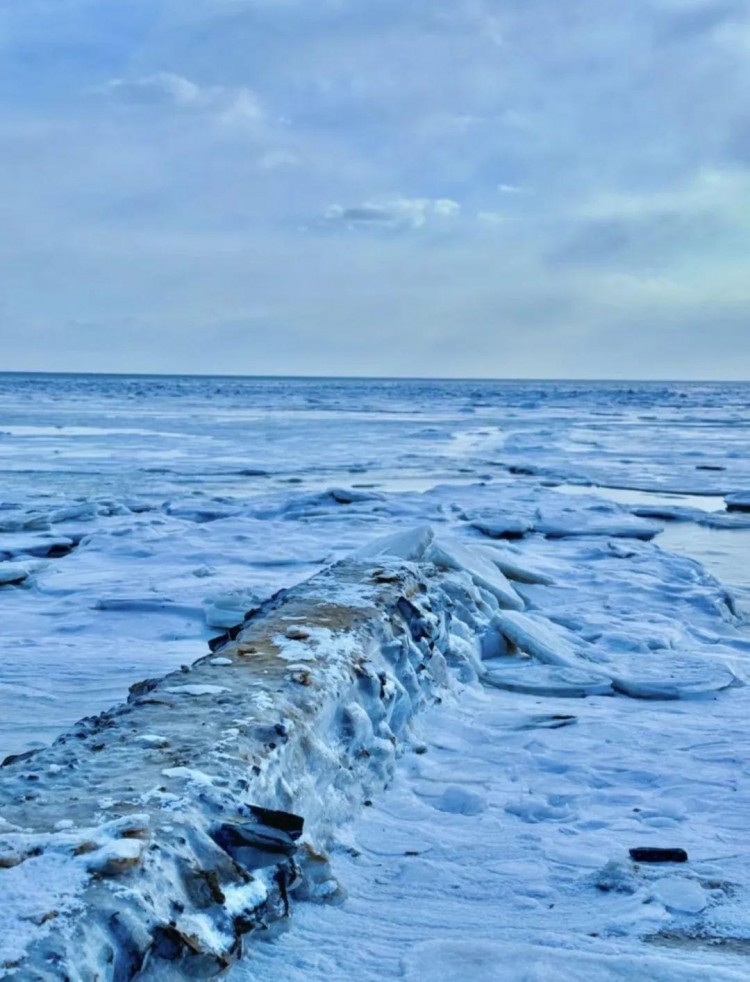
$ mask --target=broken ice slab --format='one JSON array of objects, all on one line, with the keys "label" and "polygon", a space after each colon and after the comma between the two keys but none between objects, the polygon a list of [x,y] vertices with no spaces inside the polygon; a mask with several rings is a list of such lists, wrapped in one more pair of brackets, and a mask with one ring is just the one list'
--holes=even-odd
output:
[{"label": "broken ice slab", "polygon": [[576,669],[543,664],[529,660],[522,664],[514,660],[513,665],[506,668],[502,664],[502,659],[496,659],[495,663],[500,665],[489,669],[482,679],[485,684],[508,691],[539,696],[581,698],[592,696],[614,695],[614,690],[610,679],[597,674]]}]

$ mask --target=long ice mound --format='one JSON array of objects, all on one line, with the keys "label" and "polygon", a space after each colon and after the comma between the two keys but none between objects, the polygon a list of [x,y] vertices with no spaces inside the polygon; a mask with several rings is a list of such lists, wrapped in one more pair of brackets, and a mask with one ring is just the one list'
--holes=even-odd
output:
[{"label": "long ice mound", "polygon": [[387,779],[413,713],[450,683],[452,666],[466,680],[480,672],[481,637],[503,609],[520,609],[524,604],[504,575],[484,556],[451,542],[436,544],[431,528],[423,528],[382,541],[272,600],[189,668],[133,686],[128,703],[83,721],[48,749],[8,759],[0,774],[0,975],[12,979],[118,980],[210,977],[240,954],[243,936],[286,915],[293,896],[325,898],[338,890],[322,854],[334,828]]}]

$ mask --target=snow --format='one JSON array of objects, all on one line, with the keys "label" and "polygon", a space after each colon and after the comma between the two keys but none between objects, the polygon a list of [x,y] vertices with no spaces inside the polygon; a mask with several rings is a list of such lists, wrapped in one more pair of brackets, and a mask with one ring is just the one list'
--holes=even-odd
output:
[{"label": "snow", "polygon": [[[130,684],[176,671],[151,706],[156,716],[129,741],[128,750],[155,770],[143,797],[179,823],[186,795],[221,794],[216,768],[193,756],[162,722],[162,713],[190,713],[196,749],[207,717],[221,715],[213,747],[219,755],[272,712],[276,697],[262,654],[219,648],[208,658],[207,640],[235,628],[264,601],[353,552],[378,588],[395,589],[419,568],[435,567],[456,618],[435,642],[449,668],[442,703],[414,721],[410,684],[393,684],[391,720],[405,751],[399,761],[349,698],[336,719],[378,772],[361,799],[344,794],[329,811],[325,833],[332,872],[319,893],[346,899],[336,907],[296,901],[290,930],[271,943],[252,941],[252,978],[489,978],[501,963],[505,978],[738,978],[747,975],[739,953],[750,940],[750,868],[738,845],[747,815],[749,549],[750,389],[742,385],[298,381],[0,376],[0,616],[0,757],[50,744],[61,731],[127,697]],[[47,850],[1,872],[16,905],[26,889],[30,905],[14,920],[0,914],[1,950],[51,930],[38,922],[49,910],[73,911],[90,867]],[[307,693],[354,655],[337,624],[291,614],[269,640],[279,657],[278,685]],[[631,863],[628,848],[644,845],[687,848],[691,861],[678,871]],[[114,835],[90,853],[103,870],[138,862],[140,842]],[[414,635],[438,630],[430,595],[414,595],[402,614]],[[48,828],[75,834],[85,823],[62,793]],[[355,581],[340,583],[333,603],[364,612],[370,592]],[[56,758],[39,773],[44,788],[66,787],[73,772]],[[262,801],[289,808],[288,774]],[[257,683],[239,706],[236,687],[251,664]],[[119,797],[102,790],[95,806],[106,817]],[[256,881],[230,887],[258,899],[267,886]],[[179,671],[204,655],[199,679]],[[314,805],[305,820],[323,829]],[[33,775],[33,759],[12,765]]]}]

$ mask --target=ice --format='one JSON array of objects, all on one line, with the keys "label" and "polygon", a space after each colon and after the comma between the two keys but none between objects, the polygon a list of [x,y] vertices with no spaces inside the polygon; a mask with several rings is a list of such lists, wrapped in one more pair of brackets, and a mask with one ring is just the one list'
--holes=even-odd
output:
[{"label": "ice", "polygon": [[550,585],[554,582],[554,578],[542,571],[532,567],[529,563],[524,561],[517,553],[512,553],[506,549],[502,549],[495,547],[482,549],[482,547],[474,546],[475,550],[487,556],[505,575],[508,579],[526,583],[546,585]]},{"label": "ice", "polygon": [[483,553],[467,548],[457,541],[443,536],[432,541],[425,553],[425,557],[440,567],[447,569],[462,570],[468,572],[476,584],[491,592],[498,600],[503,608],[520,611],[525,605],[523,600],[516,592],[498,566],[485,557]]},{"label": "ice", "polygon": [[165,687],[165,691],[171,694],[196,696],[215,695],[229,690],[222,686],[210,684],[205,684],[197,685],[188,684],[184,685],[177,685]]},{"label": "ice", "polygon": [[412,561],[420,561],[434,540],[435,534],[429,524],[378,539],[368,545],[357,550],[356,557],[362,560],[374,560],[384,558]]},{"label": "ice", "polygon": [[514,612],[498,614],[494,622],[506,638],[520,650],[549,665],[562,666],[569,669],[580,668],[582,660],[575,646],[563,631],[537,615]]},{"label": "ice", "polygon": [[5,562],[0,562],[0,586],[21,584],[29,575],[29,569],[27,566],[15,563]]},{"label": "ice", "polygon": [[613,687],[617,690],[637,698],[650,699],[677,699],[703,695],[722,690],[738,682],[737,677],[723,661],[713,659],[709,656],[697,657],[684,652],[669,650],[630,655],[619,655],[616,663],[611,666]]},{"label": "ice", "polygon": [[491,667],[482,678],[486,684],[509,691],[562,698],[580,698],[596,695],[614,695],[612,683],[601,675],[572,668],[563,668],[547,664],[536,664],[530,661],[526,664],[520,665],[515,661],[511,666]]},{"label": "ice", "polygon": [[685,877],[671,876],[656,881],[653,886],[653,893],[656,899],[673,912],[695,915],[704,910],[708,904],[708,898],[703,888],[695,881]]},{"label": "ice", "polygon": [[[428,632],[439,620],[431,594],[410,595],[398,622],[420,651],[410,673],[398,646],[389,652],[404,680],[388,689],[390,724],[404,751],[394,764],[390,740],[366,725],[349,697],[331,718],[369,757],[377,777],[358,796],[343,794],[330,809],[332,895],[349,897],[337,908],[294,902],[291,930],[271,944],[252,940],[251,977],[272,980],[398,977],[404,968],[430,978],[429,946],[467,942],[480,954],[476,975],[495,965],[563,978],[713,978],[746,976],[737,952],[750,942],[750,869],[736,845],[745,828],[748,697],[750,662],[747,490],[750,485],[750,391],[746,385],[110,378],[0,376],[0,616],[0,757],[49,745],[60,732],[126,698],[129,685],[204,659],[200,681],[177,671],[168,687],[198,686],[201,695],[161,691],[152,712],[191,714],[189,753],[155,717],[127,746],[140,762],[153,756],[161,763],[147,792],[168,821],[178,820],[184,794],[220,794],[205,755],[221,753],[274,707],[260,655],[229,650],[246,614],[357,549],[372,584],[393,589],[432,552],[451,603],[431,667],[460,681],[417,725],[410,722]],[[346,652],[307,616],[281,624],[271,643],[281,656],[280,684],[308,694]],[[45,868],[50,892],[3,936],[4,944],[49,929],[40,908],[68,911],[72,893],[46,852],[0,874]],[[691,857],[674,906],[656,895],[671,870],[633,870],[627,850],[644,845],[686,848]],[[235,677],[251,662],[258,678],[244,710],[236,712]],[[305,770],[295,763],[264,800],[288,809],[289,787]],[[333,603],[364,611],[368,596],[355,583],[340,584]],[[103,868],[136,859],[138,847],[101,844]],[[193,758],[217,702],[223,720],[201,761]],[[68,764],[56,760],[42,771],[44,783],[70,781]],[[62,795],[50,829],[76,815],[70,795]],[[630,891],[601,889],[611,862]],[[455,965],[449,949],[434,948],[439,968]],[[107,814],[118,796],[102,792],[95,806]],[[82,863],[67,870],[74,887],[87,872]],[[264,890],[250,884],[237,909]],[[23,794],[35,794],[35,781],[24,778]]]},{"label": "ice", "polygon": [[729,510],[744,511],[750,511],[750,491],[743,490],[729,494],[725,497],[726,505]]},{"label": "ice", "polygon": [[[705,971],[698,960],[686,964],[666,955],[633,955],[610,953],[598,956],[553,946],[532,946],[512,941],[501,943],[486,941],[474,942],[457,939],[424,942],[416,945],[404,960],[405,978],[410,982],[462,982],[467,979],[477,982],[539,982],[584,982],[614,982],[618,980],[647,979],[651,982],[705,982]],[[743,976],[740,968],[714,967],[709,978],[722,982],[740,982]]]}]

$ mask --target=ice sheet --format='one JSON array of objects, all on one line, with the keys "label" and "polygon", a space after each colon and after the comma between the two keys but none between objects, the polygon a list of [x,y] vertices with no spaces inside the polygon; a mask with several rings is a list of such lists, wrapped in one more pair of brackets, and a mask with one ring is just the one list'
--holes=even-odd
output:
[{"label": "ice sheet", "polygon": [[[532,618],[585,654],[591,692],[618,662],[630,672],[654,653],[690,668],[719,661],[747,680],[750,651],[750,548],[745,514],[723,506],[746,500],[750,483],[750,385],[546,383],[0,376],[0,757],[50,742],[60,730],[124,697],[131,682],[165,673],[206,652],[206,642],[275,592],[298,582],[376,537],[430,524],[440,538],[474,548],[504,575]],[[634,957],[663,978],[733,977],[735,955],[750,938],[748,868],[735,846],[747,810],[748,688],[731,688],[675,702],[550,696],[547,677],[537,693],[469,687],[457,704],[436,709],[416,742],[428,753],[404,757],[393,790],[343,829],[337,872],[351,899],[340,908],[298,907],[292,932],[253,958],[254,978],[376,978],[461,964],[460,940],[471,930],[483,953],[477,971],[506,955],[560,978],[577,978],[566,948],[587,979],[589,958],[597,959],[596,977],[627,978]],[[694,852],[701,864],[685,873],[691,884],[657,886],[655,874],[628,874],[627,846],[666,841]],[[499,624],[484,648],[492,675],[503,671]],[[590,881],[611,863],[624,890],[591,888]],[[696,900],[696,877],[709,900],[699,914],[677,909]],[[382,840],[400,846],[400,853],[382,852]],[[435,775],[421,771],[434,758]]]}]

